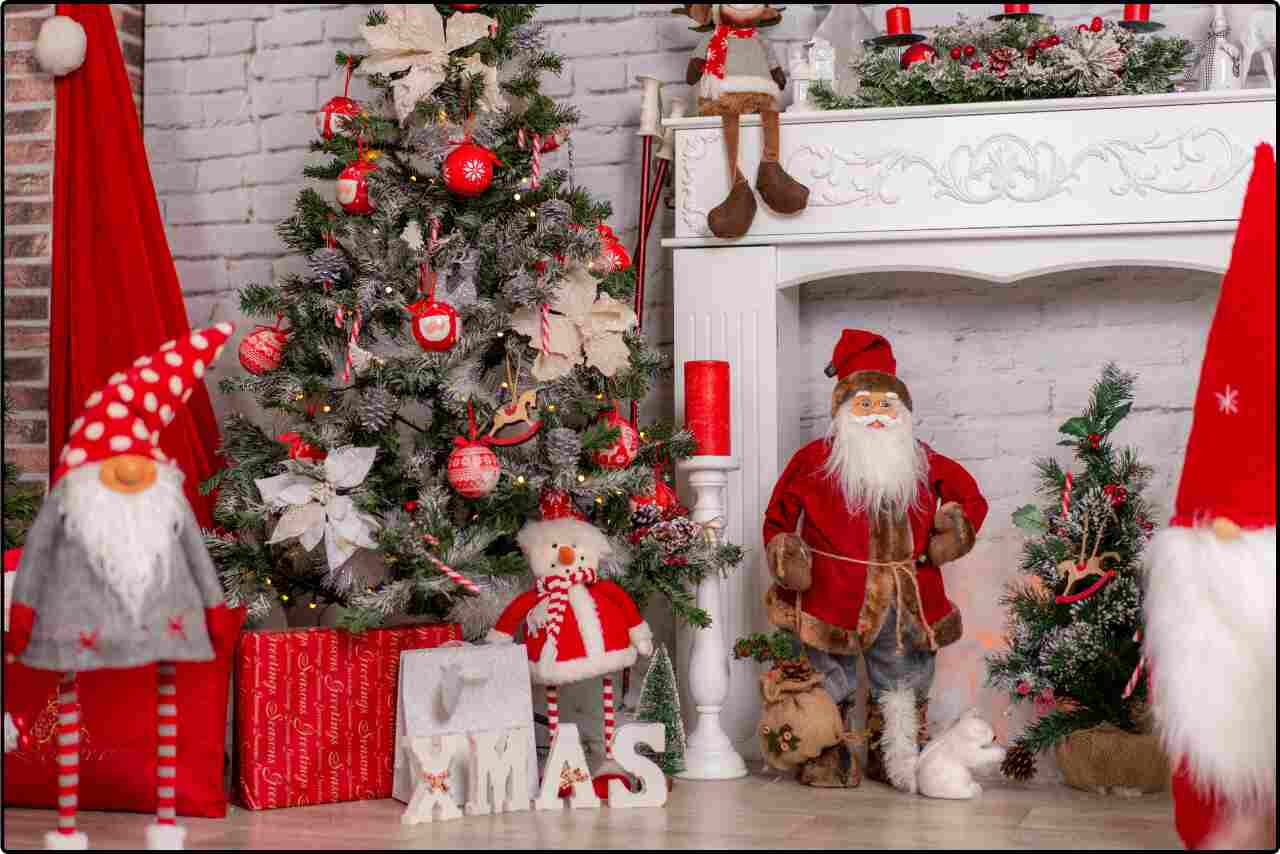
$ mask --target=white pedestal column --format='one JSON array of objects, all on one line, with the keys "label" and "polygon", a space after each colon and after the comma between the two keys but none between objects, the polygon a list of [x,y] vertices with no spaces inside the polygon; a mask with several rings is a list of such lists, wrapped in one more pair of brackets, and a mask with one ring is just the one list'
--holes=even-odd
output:
[{"label": "white pedestal column", "polygon": [[[698,585],[696,605],[710,616],[711,626],[694,630],[688,668],[689,693],[697,716],[686,744],[685,770],[677,776],[685,779],[714,780],[739,778],[747,774],[746,765],[721,725],[720,714],[729,691],[729,672],[728,651],[724,636],[721,576],[712,573]],[[701,456],[692,458],[681,464],[696,495],[691,511],[692,520],[701,524],[715,521],[723,524],[726,508],[725,496],[729,472],[740,468],[732,457]]]}]

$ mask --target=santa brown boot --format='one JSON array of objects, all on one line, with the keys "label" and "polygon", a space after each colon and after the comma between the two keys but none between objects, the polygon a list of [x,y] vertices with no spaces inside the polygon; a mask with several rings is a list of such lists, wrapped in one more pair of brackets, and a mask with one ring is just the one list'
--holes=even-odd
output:
[{"label": "santa brown boot", "polygon": [[722,115],[722,125],[728,166],[733,179],[733,184],[727,199],[708,213],[708,225],[712,234],[723,239],[733,239],[743,236],[750,228],[758,207],[750,186],[738,167],[739,137],[739,116],[735,114]]},{"label": "santa brown boot", "polygon": [[779,113],[771,111],[761,113],[763,132],[764,149],[758,169],[756,187],[765,203],[774,211],[780,214],[795,214],[807,208],[809,189],[791,177],[780,165],[780,134]]},{"label": "santa brown boot", "polygon": [[884,732],[884,718],[883,709],[876,700],[868,698],[866,733],[867,753],[867,760],[864,773],[867,778],[881,783],[889,783],[880,742]]}]

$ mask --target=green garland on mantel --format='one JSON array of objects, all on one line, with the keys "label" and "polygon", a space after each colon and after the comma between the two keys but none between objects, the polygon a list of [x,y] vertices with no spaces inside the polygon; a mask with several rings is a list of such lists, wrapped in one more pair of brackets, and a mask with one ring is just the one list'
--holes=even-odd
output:
[{"label": "green garland on mantel", "polygon": [[897,50],[871,48],[850,68],[861,82],[858,93],[844,98],[823,82],[810,87],[809,99],[822,110],[892,107],[1019,100],[1153,94],[1173,91],[1176,80],[1191,66],[1195,50],[1190,41],[1176,37],[1138,36],[1112,22],[1094,19],[1101,26],[1096,31],[1089,26],[1055,28],[1043,18],[1000,21],[971,21],[960,15],[957,24],[935,28],[928,43],[936,50],[936,57],[901,69]]}]

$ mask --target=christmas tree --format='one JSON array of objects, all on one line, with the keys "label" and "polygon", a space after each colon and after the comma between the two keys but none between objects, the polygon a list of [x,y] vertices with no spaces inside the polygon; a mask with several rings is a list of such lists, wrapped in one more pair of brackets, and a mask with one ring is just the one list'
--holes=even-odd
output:
[{"label": "christmas tree", "polygon": [[1051,457],[1035,461],[1044,506],[1027,505],[1014,513],[1013,522],[1032,536],[1024,546],[1021,567],[1025,575],[1007,586],[1001,602],[1008,608],[1007,649],[987,657],[988,683],[1009,693],[1014,703],[1034,702],[1038,717],[1013,743],[1004,767],[1008,775],[1024,779],[1034,774],[1034,755],[1056,745],[1073,732],[1106,723],[1131,732],[1145,725],[1146,680],[1130,685],[1140,659],[1141,594],[1140,555],[1152,532],[1149,508],[1140,494],[1152,474],[1132,448],[1117,448],[1109,437],[1130,411],[1136,377],[1108,363],[1093,388],[1087,410],[1061,425],[1059,445],[1073,449],[1076,461],[1068,471]]},{"label": "christmas tree", "polygon": [[666,647],[662,644],[653,657],[641,687],[639,707],[636,717],[637,721],[660,723],[665,726],[665,750],[659,754],[646,747],[641,747],[640,751],[654,760],[667,776],[672,776],[684,770],[685,734],[682,720],[675,672]]},{"label": "christmas tree", "polygon": [[[369,52],[337,55],[338,67],[366,76],[376,96],[365,104],[336,96],[318,117],[313,149],[328,161],[305,169],[306,177],[332,182],[337,202],[317,189],[304,189],[278,232],[286,246],[309,259],[306,272],[240,290],[242,312],[268,321],[246,337],[239,354],[247,373],[221,381],[223,392],[249,391],[273,420],[270,431],[240,413],[223,424],[224,468],[204,486],[216,491],[215,530],[207,538],[232,603],[246,603],[252,620],[281,605],[338,606],[343,627],[358,631],[403,613],[460,620],[468,637],[483,635],[507,599],[529,584],[528,569],[513,539],[524,522],[549,509],[582,515],[611,535],[616,555],[601,573],[618,581],[642,608],[654,595],[668,599],[679,617],[700,625],[708,621],[688,591],[705,573],[726,571],[740,558],[740,549],[716,542],[688,519],[663,478],[696,446],[690,434],[663,423],[639,427],[624,416],[669,366],[636,329],[635,282],[626,253],[606,223],[611,208],[574,183],[572,170],[544,168],[543,155],[571,142],[577,112],[540,93],[540,76],[562,69],[529,5],[415,4],[371,12],[363,28]],[[380,572],[357,569],[368,553],[377,553]]]}]

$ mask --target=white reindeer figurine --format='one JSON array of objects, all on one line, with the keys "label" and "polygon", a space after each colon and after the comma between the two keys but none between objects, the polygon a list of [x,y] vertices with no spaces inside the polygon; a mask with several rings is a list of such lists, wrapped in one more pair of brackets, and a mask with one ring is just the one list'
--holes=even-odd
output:
[{"label": "white reindeer figurine", "polygon": [[1276,51],[1276,8],[1269,6],[1256,9],[1248,16],[1241,29],[1242,56],[1241,63],[1242,77],[1247,77],[1255,55],[1261,53],[1264,71],[1270,88],[1275,88],[1276,84],[1274,55]]}]

